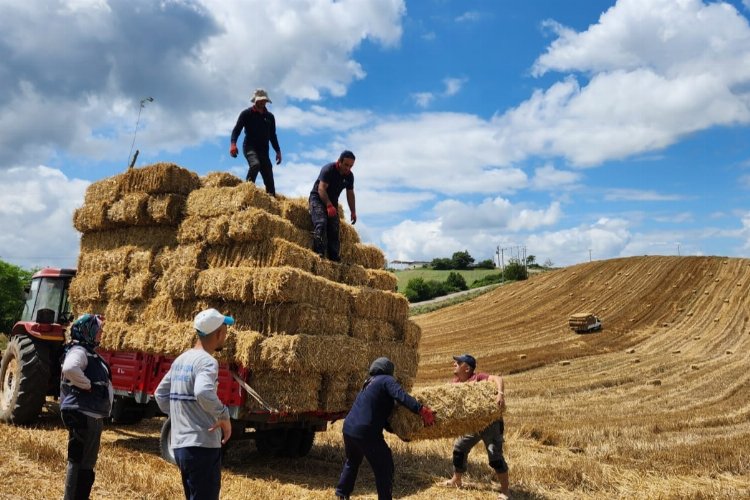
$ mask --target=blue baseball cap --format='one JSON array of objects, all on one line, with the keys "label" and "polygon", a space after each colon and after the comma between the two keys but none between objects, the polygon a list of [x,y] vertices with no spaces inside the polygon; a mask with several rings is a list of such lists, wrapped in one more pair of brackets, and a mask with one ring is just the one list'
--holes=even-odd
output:
[{"label": "blue baseball cap", "polygon": [[472,369],[476,369],[476,359],[472,356],[468,354],[461,354],[463,355],[453,356],[454,360],[459,363],[465,363],[471,367]]},{"label": "blue baseball cap", "polygon": [[224,324],[231,327],[236,321],[230,316],[226,316],[222,314],[215,309],[211,308],[202,311],[195,316],[194,321],[194,327],[197,331],[199,336],[207,336],[213,333],[217,330]]}]

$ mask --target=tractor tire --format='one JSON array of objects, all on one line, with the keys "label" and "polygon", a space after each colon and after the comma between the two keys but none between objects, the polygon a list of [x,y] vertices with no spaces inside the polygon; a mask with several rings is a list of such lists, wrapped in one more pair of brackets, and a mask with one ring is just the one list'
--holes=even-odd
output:
[{"label": "tractor tire", "polygon": [[162,426],[160,434],[160,449],[161,457],[166,461],[172,464],[177,464],[174,456],[174,452],[171,446],[171,419],[167,416]]},{"label": "tractor tire", "polygon": [[48,362],[49,354],[44,346],[35,344],[32,339],[24,335],[16,335],[10,340],[0,363],[0,421],[18,424],[27,424],[35,421],[38,417],[45,402],[50,373]]}]

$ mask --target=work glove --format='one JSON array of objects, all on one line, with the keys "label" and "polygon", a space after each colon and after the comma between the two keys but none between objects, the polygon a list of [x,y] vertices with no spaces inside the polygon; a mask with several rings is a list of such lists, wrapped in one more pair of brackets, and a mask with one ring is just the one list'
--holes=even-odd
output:
[{"label": "work glove", "polygon": [[238,149],[236,145],[236,143],[232,143],[229,150],[230,154],[231,157],[236,158],[238,155]]},{"label": "work glove", "polygon": [[351,214],[351,222],[353,225],[356,224],[357,218],[356,212],[352,211]]},{"label": "work glove", "polygon": [[336,207],[332,204],[330,202],[327,206],[326,211],[327,209],[327,215],[329,218],[333,218],[337,216],[338,215]]},{"label": "work glove", "polygon": [[423,422],[424,426],[427,427],[434,425],[435,419],[434,412],[428,407],[423,405],[419,412]]}]

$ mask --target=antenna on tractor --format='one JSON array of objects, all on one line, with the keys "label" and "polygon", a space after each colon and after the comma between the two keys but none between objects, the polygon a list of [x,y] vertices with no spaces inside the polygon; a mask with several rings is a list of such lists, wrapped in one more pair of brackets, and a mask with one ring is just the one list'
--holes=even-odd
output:
[{"label": "antenna on tractor", "polygon": [[140,100],[140,105],[137,120],[134,131],[134,134],[128,158],[128,168],[132,168],[135,164],[139,151],[137,151],[131,162],[131,157],[136,137],[140,119],[141,113],[144,108],[146,103],[155,101],[153,97],[148,97]]}]

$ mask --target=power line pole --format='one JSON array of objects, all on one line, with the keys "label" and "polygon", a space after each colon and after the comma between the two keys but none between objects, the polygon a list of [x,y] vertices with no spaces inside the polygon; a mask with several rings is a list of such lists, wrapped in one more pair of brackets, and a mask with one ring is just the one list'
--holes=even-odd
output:
[{"label": "power line pole", "polygon": [[592,250],[591,249],[587,250],[589,251],[589,260],[591,263],[592,259],[592,252],[591,254]]},{"label": "power line pole", "polygon": [[135,126],[133,139],[131,144],[131,148],[128,157],[128,168],[132,168],[134,165],[137,158],[137,152],[136,156],[131,159],[133,149],[136,138],[138,128],[140,119],[141,113],[145,106],[146,102],[152,102],[154,101],[153,97],[148,97],[141,100],[136,124]]}]

